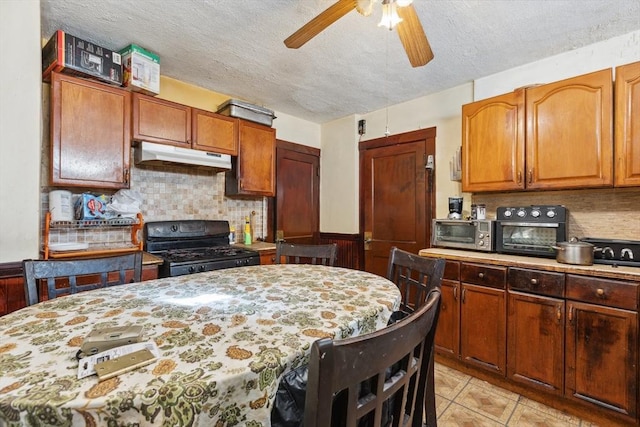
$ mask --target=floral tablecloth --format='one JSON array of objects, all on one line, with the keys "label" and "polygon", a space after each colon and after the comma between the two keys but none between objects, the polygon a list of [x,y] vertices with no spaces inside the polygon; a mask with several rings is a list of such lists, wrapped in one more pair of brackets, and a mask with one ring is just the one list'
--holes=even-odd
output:
[{"label": "floral tablecloth", "polygon": [[[357,270],[309,265],[270,265],[237,268],[156,280],[81,293],[48,301],[23,309],[0,318],[0,425],[108,426],[268,426],[271,407],[279,379],[284,372],[306,363],[311,343],[321,337],[344,338],[370,332],[385,326],[392,311],[398,308],[400,295],[395,285],[382,277]],[[143,325],[146,340],[155,340],[162,356],[152,364],[101,382],[94,376],[78,380],[76,353],[85,336],[95,327],[130,325]]]}]

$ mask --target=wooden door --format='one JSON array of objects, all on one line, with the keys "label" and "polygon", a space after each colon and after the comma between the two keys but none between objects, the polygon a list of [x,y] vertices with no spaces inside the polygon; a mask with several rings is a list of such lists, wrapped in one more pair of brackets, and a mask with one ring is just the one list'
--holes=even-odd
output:
[{"label": "wooden door", "polygon": [[312,244],[317,244],[319,235],[319,221],[320,149],[278,140],[276,151],[277,186],[276,191],[276,241],[281,240],[291,243]]},{"label": "wooden door", "polygon": [[487,370],[505,375],[506,360],[505,300],[505,290],[462,283],[461,306],[461,339],[460,350],[462,361]]},{"label": "wooden door", "polygon": [[462,189],[466,192],[501,191],[524,189],[525,117],[524,90],[518,90],[513,92],[462,106],[462,180]]},{"label": "wooden door", "polygon": [[238,135],[238,156],[232,160],[232,170],[226,172],[225,187],[225,194],[233,196],[264,196],[271,197],[275,195],[275,129],[266,126],[243,120],[239,120]]},{"label": "wooden door", "polygon": [[640,61],[616,68],[615,79],[615,178],[615,186],[619,187],[628,186],[640,186]]},{"label": "wooden door", "polygon": [[149,96],[138,93],[133,93],[132,134],[132,139],[140,141],[146,141],[191,148],[191,132],[192,126],[191,111],[191,107]]},{"label": "wooden door", "polygon": [[567,301],[566,381],[565,396],[578,401],[587,402],[611,409],[634,418],[637,416],[638,370],[638,314],[631,311],[609,308],[591,304]]},{"label": "wooden door", "polygon": [[62,74],[53,73],[52,79],[51,120],[51,161],[50,184],[57,185],[115,189],[122,188],[129,188],[131,96],[128,91],[103,84]]},{"label": "wooden door", "polygon": [[534,388],[561,395],[564,391],[564,303],[563,299],[532,295],[510,291],[508,300],[507,343],[507,375],[511,380],[522,383]]},{"label": "wooden door", "polygon": [[613,186],[613,139],[612,128],[613,110],[612,69],[606,69],[601,71],[527,89],[526,94],[526,110],[527,122],[526,145],[527,189],[558,189]]},{"label": "wooden door", "polygon": [[403,250],[417,254],[419,250],[429,247],[431,228],[431,221],[435,213],[435,171],[428,172],[425,167],[428,154],[435,157],[435,127],[362,142],[360,144],[360,232],[364,237],[364,250],[365,270],[385,277],[391,247],[396,246]]},{"label": "wooden door", "polygon": [[238,153],[238,119],[221,115],[207,111],[193,108],[192,111],[192,148],[215,153],[228,154],[236,157]]}]

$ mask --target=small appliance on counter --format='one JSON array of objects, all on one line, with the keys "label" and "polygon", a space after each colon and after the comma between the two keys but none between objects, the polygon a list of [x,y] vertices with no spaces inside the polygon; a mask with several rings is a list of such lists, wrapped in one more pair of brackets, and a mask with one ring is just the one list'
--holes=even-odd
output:
[{"label": "small appliance on counter", "polygon": [[463,197],[448,197],[449,210],[448,219],[462,219],[463,203]]},{"label": "small appliance on counter", "polygon": [[509,207],[498,207],[496,212],[495,245],[496,252],[500,253],[531,256],[548,257],[552,258],[556,256],[553,246],[558,242],[563,242],[568,239],[566,234],[568,213],[565,207],[560,205],[541,205],[537,206]]},{"label": "small appliance on counter", "polygon": [[603,264],[634,267],[640,267],[640,241],[597,238],[583,238],[579,240],[594,245],[598,250],[594,251],[594,257],[593,262],[596,264]]},{"label": "small appliance on counter", "polygon": [[432,225],[432,246],[436,247],[474,250],[486,252],[493,252],[494,248],[494,221],[488,220],[472,220],[450,219],[434,219]]}]

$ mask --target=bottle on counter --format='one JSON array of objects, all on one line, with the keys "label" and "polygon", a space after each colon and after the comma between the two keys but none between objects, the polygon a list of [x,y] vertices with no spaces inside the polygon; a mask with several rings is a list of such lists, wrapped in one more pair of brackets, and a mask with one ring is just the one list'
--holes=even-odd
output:
[{"label": "bottle on counter", "polygon": [[235,242],[235,227],[230,227],[229,239],[229,243],[232,244],[236,243]]},{"label": "bottle on counter", "polygon": [[246,245],[250,245],[252,244],[251,231],[251,227],[249,217],[247,216],[245,220],[244,237],[244,244]]}]

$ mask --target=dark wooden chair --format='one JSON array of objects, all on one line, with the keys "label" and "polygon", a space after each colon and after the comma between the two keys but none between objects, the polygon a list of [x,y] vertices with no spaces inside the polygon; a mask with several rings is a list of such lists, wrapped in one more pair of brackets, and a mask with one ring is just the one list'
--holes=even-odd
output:
[{"label": "dark wooden chair", "polygon": [[[126,271],[133,271],[132,283],[141,281],[142,269],[142,251],[128,254],[101,258],[66,260],[23,260],[25,294],[27,305],[32,305],[40,302],[39,287],[41,281],[46,280],[48,299],[52,299],[64,295],[110,286],[120,285],[126,282]],[[117,279],[113,279],[114,273],[117,273]]]},{"label": "dark wooden chair", "polygon": [[[388,265],[387,278],[395,283],[401,292],[402,296],[400,311],[406,314],[412,313],[424,304],[429,293],[434,289],[440,289],[446,263],[445,259],[427,258],[392,247],[390,253]],[[426,369],[428,374],[420,379],[426,379],[425,400],[426,425],[430,427],[436,426],[434,368],[434,361],[433,338],[431,344],[429,365]],[[435,334],[435,327],[433,333]]]},{"label": "dark wooden chair", "polygon": [[276,264],[282,263],[282,257],[284,257],[284,263],[307,264],[319,264],[331,266],[335,264],[337,253],[337,243],[317,245],[293,244],[278,242],[276,246]]},{"label": "dark wooden chair", "polygon": [[434,331],[440,305],[440,289],[436,288],[430,292],[425,304],[406,318],[383,329],[362,336],[336,341],[326,338],[314,342],[311,348],[305,406],[304,427],[322,427],[335,426],[356,427],[360,421],[367,426],[377,427],[389,425],[396,426],[422,426],[423,402],[426,369],[433,350]]}]

